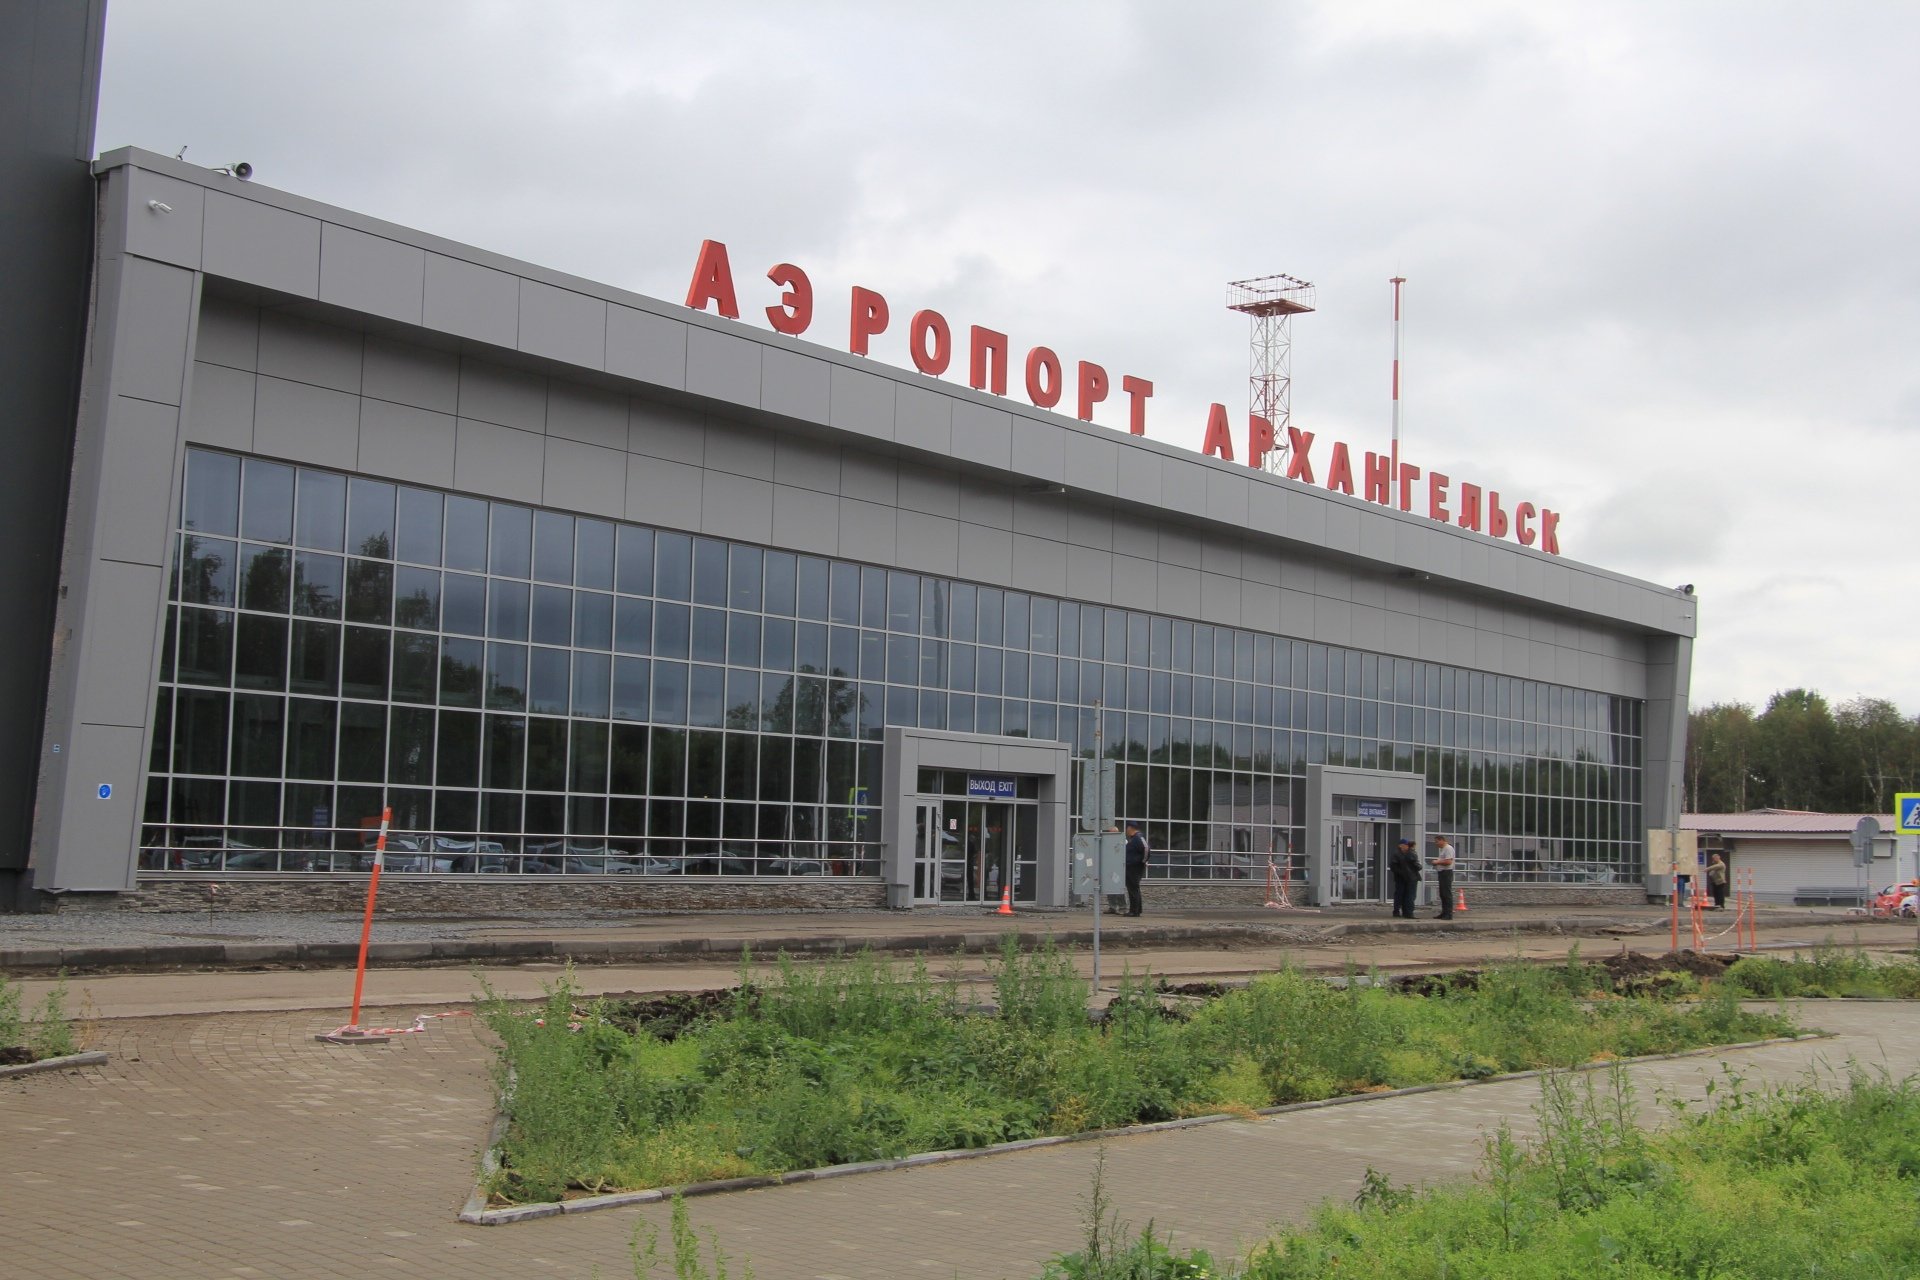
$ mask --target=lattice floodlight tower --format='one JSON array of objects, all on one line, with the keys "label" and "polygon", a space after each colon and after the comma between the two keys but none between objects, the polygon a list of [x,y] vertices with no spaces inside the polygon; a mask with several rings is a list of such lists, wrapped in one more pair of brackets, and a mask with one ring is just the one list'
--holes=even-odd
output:
[{"label": "lattice floodlight tower", "polygon": [[1291,317],[1314,310],[1314,285],[1283,273],[1229,283],[1226,307],[1249,316],[1251,323],[1250,368],[1250,411],[1273,423],[1276,445],[1263,459],[1266,470],[1283,473],[1287,462],[1291,388]]}]

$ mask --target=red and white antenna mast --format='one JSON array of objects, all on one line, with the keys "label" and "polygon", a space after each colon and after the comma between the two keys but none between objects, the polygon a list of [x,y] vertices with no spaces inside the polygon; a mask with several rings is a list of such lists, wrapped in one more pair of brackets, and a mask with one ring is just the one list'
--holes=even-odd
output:
[{"label": "red and white antenna mast", "polygon": [[1401,361],[1401,296],[1405,278],[1396,276],[1390,279],[1393,300],[1392,311],[1391,449],[1391,466],[1389,496],[1389,504],[1398,505],[1397,495],[1400,487],[1401,393],[1400,365]]},{"label": "red and white antenna mast", "polygon": [[1291,339],[1290,317],[1314,310],[1314,285],[1289,275],[1279,274],[1229,283],[1227,307],[1251,317],[1250,374],[1250,411],[1273,424],[1276,444],[1264,458],[1264,469],[1277,473],[1285,472],[1289,447]]}]

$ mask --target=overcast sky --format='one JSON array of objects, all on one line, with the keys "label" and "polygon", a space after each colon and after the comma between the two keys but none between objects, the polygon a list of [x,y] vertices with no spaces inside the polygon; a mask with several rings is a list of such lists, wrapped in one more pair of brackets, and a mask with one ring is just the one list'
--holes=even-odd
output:
[{"label": "overcast sky", "polygon": [[[1920,7],[1899,4],[1173,3],[1012,4],[272,3],[261,0],[110,0],[97,148],[136,145],[210,165],[248,159],[262,183],[662,299],[682,299],[701,239],[728,243],[749,320],[774,299],[764,269],[787,260],[809,271],[821,302],[809,339],[843,347],[849,285],[880,290],[899,319],[931,306],[961,331],[976,322],[1109,369],[1117,391],[1097,420],[1124,430],[1123,372],[1154,381],[1150,435],[1197,449],[1210,401],[1246,410],[1248,322],[1223,308],[1227,280],[1284,271],[1316,283],[1319,311],[1294,323],[1294,422],[1322,440],[1382,449],[1389,433],[1390,276],[1405,275],[1404,454],[1409,461],[1560,510],[1566,556],[1667,585],[1694,583],[1702,603],[1692,683],[1696,705],[1810,685],[1837,702],[1865,692],[1920,714],[1920,498],[1920,167],[1913,162]],[[906,366],[902,322],[873,351]]]}]

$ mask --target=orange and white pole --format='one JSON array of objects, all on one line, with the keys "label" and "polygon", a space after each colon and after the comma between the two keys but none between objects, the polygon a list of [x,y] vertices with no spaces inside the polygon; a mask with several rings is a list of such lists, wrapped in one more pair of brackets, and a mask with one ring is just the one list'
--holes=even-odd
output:
[{"label": "orange and white pole", "polygon": [[1678,953],[1678,932],[1680,897],[1680,878],[1676,871],[1671,877],[1671,920],[1670,953]]},{"label": "orange and white pole", "polygon": [[360,1014],[371,928],[379,881],[384,865],[384,852],[391,820],[391,808],[383,808],[375,849],[374,860],[369,883],[356,969],[356,974],[349,1022],[332,1033],[320,1035],[316,1039],[333,1043],[360,1044],[385,1043],[388,1036],[363,1031],[360,1026]]}]

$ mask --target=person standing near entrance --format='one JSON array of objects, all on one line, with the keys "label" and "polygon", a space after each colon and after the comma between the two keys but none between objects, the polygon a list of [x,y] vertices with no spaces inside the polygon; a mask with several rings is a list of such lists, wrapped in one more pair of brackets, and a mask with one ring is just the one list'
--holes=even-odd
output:
[{"label": "person standing near entrance", "polygon": [[1715,909],[1724,909],[1729,880],[1728,868],[1720,853],[1716,851],[1711,856],[1707,870],[1707,878]]},{"label": "person standing near entrance", "polygon": [[1414,917],[1414,908],[1421,867],[1413,842],[1404,838],[1399,840],[1394,851],[1389,855],[1388,868],[1392,883],[1393,905],[1392,917],[1410,919]]},{"label": "person standing near entrance", "polygon": [[1125,881],[1128,900],[1128,916],[1141,917],[1143,906],[1140,886],[1147,867],[1148,857],[1148,845],[1137,823],[1127,823],[1125,849]]},{"label": "person standing near entrance", "polygon": [[1455,907],[1454,877],[1456,861],[1455,851],[1446,836],[1440,835],[1435,837],[1435,845],[1430,861],[1436,873],[1440,909],[1436,917],[1445,920],[1453,919]]}]

